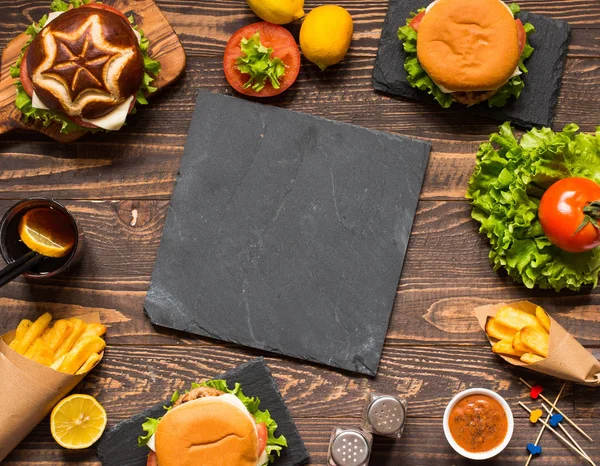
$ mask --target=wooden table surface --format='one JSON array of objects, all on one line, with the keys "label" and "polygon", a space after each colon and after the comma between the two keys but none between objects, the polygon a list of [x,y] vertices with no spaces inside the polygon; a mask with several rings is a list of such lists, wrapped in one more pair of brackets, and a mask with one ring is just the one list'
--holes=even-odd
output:
[{"label": "wooden table surface", "polygon": [[[538,428],[530,425],[516,401],[528,402],[528,392],[518,380],[519,376],[542,384],[550,397],[556,396],[560,382],[512,367],[493,355],[471,312],[476,305],[506,300],[529,299],[542,305],[599,358],[600,354],[600,291],[555,293],[527,289],[494,272],[489,265],[487,240],[479,234],[464,195],[479,145],[498,124],[454,110],[391,98],[371,90],[371,73],[388,0],[339,0],[353,15],[356,32],[346,61],[323,72],[304,60],[297,84],[269,104],[430,141],[433,148],[377,378],[357,377],[315,365],[152,327],[144,315],[143,305],[198,89],[232,95],[223,75],[221,61],[225,43],[236,29],[257,20],[243,0],[158,0],[160,6],[178,34],[187,52],[188,66],[184,77],[128,120],[127,126],[116,134],[87,136],[75,144],[59,144],[37,133],[17,131],[0,137],[0,213],[22,197],[45,196],[61,200],[76,215],[85,232],[85,254],[78,266],[62,277],[34,283],[20,279],[0,289],[0,334],[15,327],[20,319],[37,317],[43,310],[61,316],[97,311],[109,326],[105,359],[76,390],[97,397],[109,414],[109,427],[169,396],[173,391],[198,378],[211,377],[257,355],[265,355],[315,463],[324,465],[330,430],[337,425],[357,426],[366,393],[371,390],[400,394],[409,400],[409,417],[403,438],[395,442],[377,439],[371,465],[463,464],[444,439],[441,421],[444,408],[454,394],[469,387],[486,387],[497,391],[509,401],[516,417],[514,438],[503,454],[490,464],[525,464],[527,443],[535,439]],[[523,0],[522,9],[569,21],[573,30],[554,126],[556,130],[573,121],[590,132],[600,120],[600,3],[596,0]],[[95,450],[64,451],[53,442],[46,419],[6,459],[4,464],[98,464]],[[597,389],[569,385],[560,406],[598,441],[581,443],[591,457],[600,462],[600,397]],[[0,0],[0,48],[46,12],[49,0]],[[532,464],[585,464],[581,459],[546,432],[543,439],[544,454]],[[307,0],[307,11],[323,3],[335,3],[328,0]]]}]

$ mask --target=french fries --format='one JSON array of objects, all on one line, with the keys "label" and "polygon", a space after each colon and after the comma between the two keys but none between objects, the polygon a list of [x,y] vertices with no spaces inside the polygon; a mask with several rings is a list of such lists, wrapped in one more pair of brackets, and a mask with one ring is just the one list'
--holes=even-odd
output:
[{"label": "french fries", "polygon": [[101,337],[106,333],[106,327],[99,323],[92,323],[86,324],[83,320],[76,318],[62,319],[55,321],[51,326],[52,318],[50,313],[45,313],[34,322],[24,319],[18,325],[14,339],[9,345],[13,350],[34,361],[58,371],[70,374],[84,374],[88,372],[100,361],[102,352],[107,344]]},{"label": "french fries", "polygon": [[533,364],[544,360],[549,355],[549,335],[551,320],[545,311],[539,305],[535,311],[535,315],[520,309],[507,306],[498,311],[494,317],[488,317],[485,327],[485,332],[489,337],[497,340],[491,348],[494,353],[516,357],[528,364]]}]

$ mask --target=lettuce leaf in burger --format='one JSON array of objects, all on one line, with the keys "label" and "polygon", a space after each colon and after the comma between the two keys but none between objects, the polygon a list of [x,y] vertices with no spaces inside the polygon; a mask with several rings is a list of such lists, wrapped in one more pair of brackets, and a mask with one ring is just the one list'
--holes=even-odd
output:
[{"label": "lettuce leaf in burger", "polygon": [[136,104],[147,104],[146,96],[157,90],[152,85],[160,71],[160,63],[149,56],[149,42],[142,30],[135,25],[132,17],[128,18],[115,8],[99,3],[91,3],[87,0],[73,0],[69,3],[59,0],[54,0],[50,8],[51,12],[30,26],[25,32],[30,37],[15,65],[10,68],[10,76],[16,79],[16,104],[27,120],[35,120],[46,126],[55,123],[60,124],[60,131],[67,134],[76,131],[118,130],[122,127],[128,114],[134,113]]},{"label": "lettuce leaf in burger", "polygon": [[276,437],[277,423],[272,418],[268,410],[263,411],[259,409],[260,402],[258,398],[245,396],[240,384],[236,383],[233,389],[229,389],[225,380],[212,380],[199,384],[193,383],[190,390],[182,394],[175,392],[171,400],[171,406],[165,407],[166,413],[162,418],[148,418],[141,428],[147,433],[137,439],[139,447],[146,445],[152,450],[148,457],[148,466],[174,466],[184,464],[204,465],[223,464],[241,466],[265,466],[275,461],[275,455],[280,456],[281,450],[288,445],[284,435]]},{"label": "lettuce leaf in burger", "polygon": [[404,64],[408,83],[413,87],[431,94],[442,107],[447,108],[455,101],[470,106],[487,100],[489,106],[502,107],[512,97],[519,97],[525,85],[523,77],[528,71],[524,63],[534,51],[527,39],[536,29],[529,23],[524,24],[514,16],[521,10],[515,2],[509,7],[500,0],[436,0],[427,7],[421,9],[406,20],[406,25],[399,28],[398,37],[402,41],[406,57]]}]

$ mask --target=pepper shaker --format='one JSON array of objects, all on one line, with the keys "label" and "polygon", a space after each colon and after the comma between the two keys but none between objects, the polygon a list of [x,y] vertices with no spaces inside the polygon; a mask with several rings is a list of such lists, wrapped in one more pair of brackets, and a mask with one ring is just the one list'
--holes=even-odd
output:
[{"label": "pepper shaker", "polygon": [[405,399],[389,395],[374,393],[369,393],[363,414],[362,428],[366,431],[373,434],[387,437],[400,438],[403,432],[406,420],[407,402]]},{"label": "pepper shaker", "polygon": [[373,439],[371,434],[360,429],[350,428],[344,428],[336,427],[332,433],[328,453],[328,466],[367,466],[370,458]]}]

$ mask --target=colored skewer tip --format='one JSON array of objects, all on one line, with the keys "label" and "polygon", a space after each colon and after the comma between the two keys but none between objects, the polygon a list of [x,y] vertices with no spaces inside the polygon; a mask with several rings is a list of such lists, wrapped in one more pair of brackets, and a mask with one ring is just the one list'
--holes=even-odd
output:
[{"label": "colored skewer tip", "polygon": [[527,446],[527,450],[530,454],[531,455],[538,455],[542,453],[542,448],[541,446],[530,443],[528,443]]}]

